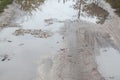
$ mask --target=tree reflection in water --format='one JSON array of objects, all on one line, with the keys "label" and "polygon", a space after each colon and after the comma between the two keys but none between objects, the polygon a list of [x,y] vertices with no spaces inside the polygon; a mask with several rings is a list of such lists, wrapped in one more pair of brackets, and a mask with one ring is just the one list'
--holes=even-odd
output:
[{"label": "tree reflection in water", "polygon": [[[40,5],[44,4],[45,0],[15,0],[15,3],[19,4],[21,9],[27,12],[31,12],[32,10],[36,10]],[[68,2],[66,1],[71,1],[69,0],[58,0],[58,3],[62,1],[64,3]],[[72,1],[78,3],[76,2],[80,0],[78,0],[74,0]]]},{"label": "tree reflection in water", "polygon": [[30,13],[34,10],[36,10],[39,6],[43,4],[45,0],[15,0],[15,3],[19,4],[21,9],[27,12],[31,12]]},{"label": "tree reflection in water", "polygon": [[[26,12],[30,13],[31,15],[32,13],[32,11],[38,9],[36,8],[40,8],[41,5],[45,3],[45,1],[46,1],[47,6],[50,6],[46,8],[49,8],[47,9],[45,9],[49,11],[50,8],[51,11],[51,8],[58,7],[62,10],[58,10],[57,12],[61,12],[60,11],[67,9],[66,8],[64,9],[63,6],[69,6],[69,8],[73,8],[73,10],[77,13],[74,13],[77,18],[77,19],[81,19],[84,18],[84,19],[88,17],[89,19],[93,19],[95,20],[97,16],[98,21],[99,20],[101,20],[97,23],[103,23],[108,15],[108,12],[102,8],[98,6],[100,5],[98,5],[99,1],[97,0],[16,0],[14,1],[21,6],[19,7]],[[54,7],[50,7],[52,4]],[[60,3],[60,5],[56,4],[59,3]],[[54,10],[53,8],[53,12],[54,14]],[[50,12],[46,12],[49,13],[50,13]],[[48,1],[48,5],[47,3]],[[56,13],[56,10],[55,11]],[[58,14],[59,16],[59,13]]]}]

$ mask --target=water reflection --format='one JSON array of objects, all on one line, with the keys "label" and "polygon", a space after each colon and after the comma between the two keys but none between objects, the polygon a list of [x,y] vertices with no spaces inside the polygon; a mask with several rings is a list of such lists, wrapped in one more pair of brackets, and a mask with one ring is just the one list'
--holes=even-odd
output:
[{"label": "water reflection", "polygon": [[31,12],[32,11],[37,9],[35,8],[37,8],[44,3],[45,0],[16,0],[15,2],[20,5],[21,9],[27,12]]},{"label": "water reflection", "polygon": [[[47,0],[15,0],[15,3],[19,4],[21,9],[27,12],[32,12],[32,11],[37,9],[37,7],[38,9],[40,5],[45,4],[43,3]],[[69,1],[72,1],[70,0],[58,0],[58,3],[62,2],[65,3]],[[74,2],[78,3],[79,0],[71,0]]]},{"label": "water reflection", "polygon": [[99,6],[100,2],[99,0],[76,0],[75,4],[74,5],[74,9],[78,11],[77,14],[77,18],[80,19],[84,18],[84,20],[86,16],[86,18],[90,18],[91,16],[91,21],[93,17],[95,19],[96,17],[96,23],[98,23],[103,24],[107,16],[108,16],[108,12],[101,7]]},{"label": "water reflection", "polygon": [[[58,2],[61,2],[65,3],[70,0],[58,0]],[[76,0],[73,0],[74,1]],[[72,1],[72,0],[71,0],[71,1]]]},{"label": "water reflection", "polygon": [[78,11],[78,20],[80,18],[82,9],[82,5],[86,4],[85,1],[81,0],[77,0],[74,5],[74,9],[77,9]]},{"label": "water reflection", "polygon": [[[74,18],[73,17],[73,16],[77,19],[88,21],[96,23],[96,21],[97,21],[101,20],[102,22],[103,23],[108,14],[107,13],[106,11],[99,7],[98,6],[96,2],[96,1],[99,2],[96,0],[16,0],[15,2],[20,5],[22,10],[24,10],[24,11],[34,15],[34,14],[38,13],[37,12],[33,14],[33,10],[34,11],[36,10],[40,13],[38,14],[42,14],[46,16],[49,15],[48,18],[49,19],[54,18],[58,18],[60,15],[60,17],[63,16],[64,18],[70,15],[70,17]],[[41,5],[42,9],[41,7],[42,11],[38,10],[40,11],[37,10],[41,8],[40,7]],[[104,14],[99,14],[102,13]],[[67,19],[69,19],[68,17]],[[43,4],[45,5],[42,5]]]}]

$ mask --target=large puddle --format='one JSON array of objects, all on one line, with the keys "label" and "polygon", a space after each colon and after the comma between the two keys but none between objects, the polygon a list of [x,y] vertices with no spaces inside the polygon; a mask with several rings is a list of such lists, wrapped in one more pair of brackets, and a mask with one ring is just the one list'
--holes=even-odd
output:
[{"label": "large puddle", "polygon": [[115,49],[111,47],[107,47],[109,48],[104,48],[100,49],[100,55],[96,57],[97,62],[98,64],[98,68],[102,75],[105,79],[106,80],[119,80],[120,78],[120,72],[119,67],[120,69],[120,62],[119,64],[120,60],[120,53]]},{"label": "large puddle", "polygon": [[3,80],[10,80],[8,79],[15,80],[30,80],[36,76],[38,63],[41,58],[46,56],[46,57],[50,55],[57,54],[60,49],[64,48],[63,42],[62,44],[63,39],[61,35],[57,33],[50,37],[46,38],[38,38],[31,35],[27,34],[23,36],[18,36],[12,35],[16,28],[7,28],[2,31],[0,35],[0,67],[0,79]]},{"label": "large puddle", "polygon": [[98,20],[96,16],[90,16],[82,11],[80,15],[80,10],[75,8],[76,5],[77,7],[78,0],[24,0],[16,0],[17,4],[19,4],[21,8],[26,14],[20,18],[15,21],[17,23],[22,27],[11,28],[13,27],[6,26],[10,28],[4,28],[4,29],[0,31],[0,80],[36,80],[37,75],[38,76],[37,72],[39,60],[44,56],[47,56],[59,53],[59,50],[63,50],[65,47],[63,43],[63,41],[64,37],[61,35],[59,33],[60,28],[64,26],[65,21],[75,21],[79,19],[95,23]]},{"label": "large puddle", "polygon": [[24,28],[35,28],[33,29],[37,28],[38,30],[38,28],[55,30],[62,25],[63,25],[63,23],[67,20],[73,21],[80,20],[81,20],[94,23],[104,23],[104,21],[106,18],[108,14],[108,12],[102,8],[98,6],[100,4],[95,2],[97,2],[97,0],[86,0],[88,1],[80,0],[82,1],[78,0],[33,0],[35,1],[27,0],[24,1],[20,0],[16,0],[16,3],[20,5],[20,9],[27,13],[27,14],[29,14],[24,17],[20,19],[19,19],[18,23],[22,25],[20,26],[24,26]]}]

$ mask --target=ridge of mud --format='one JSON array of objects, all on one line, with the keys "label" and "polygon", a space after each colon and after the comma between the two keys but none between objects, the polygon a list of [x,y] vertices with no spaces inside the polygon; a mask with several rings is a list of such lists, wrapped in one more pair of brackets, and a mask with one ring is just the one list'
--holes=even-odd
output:
[{"label": "ridge of mud", "polygon": [[39,30],[35,29],[34,30],[32,29],[20,29],[16,30],[13,34],[17,36],[21,36],[20,35],[24,36],[25,34],[29,34],[35,37],[40,38],[47,38],[52,36],[54,34],[52,32],[48,31],[42,31],[40,28]]}]

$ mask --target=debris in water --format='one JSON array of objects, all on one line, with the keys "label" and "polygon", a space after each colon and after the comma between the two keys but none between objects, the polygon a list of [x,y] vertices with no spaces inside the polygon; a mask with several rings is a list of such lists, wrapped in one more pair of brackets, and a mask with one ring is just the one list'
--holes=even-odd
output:
[{"label": "debris in water", "polygon": [[64,51],[66,49],[61,49],[59,50]]},{"label": "debris in water", "polygon": [[49,19],[45,19],[44,21],[47,25],[46,26],[52,25],[54,22],[63,23],[64,21],[59,20],[55,18],[51,18]]},{"label": "debris in water", "polygon": [[60,41],[56,42],[58,45],[59,42]]},{"label": "debris in water", "polygon": [[21,43],[20,45],[19,43],[19,46],[23,46],[24,44],[25,43]]},{"label": "debris in water", "polygon": [[40,29],[33,29],[35,30],[27,29],[20,29],[16,30],[13,34],[17,36],[21,36],[20,35],[24,36],[26,34],[30,34],[34,36],[34,37],[41,38],[47,38],[52,36],[54,34],[52,32],[48,31],[43,31]]},{"label": "debris in water", "polygon": [[61,38],[64,39],[64,37]]},{"label": "debris in water", "polygon": [[7,54],[6,54],[2,56],[0,56],[1,57],[1,61],[4,61],[9,60],[7,61],[11,60],[9,59]]},{"label": "debris in water", "polygon": [[8,40],[8,42],[13,42],[9,40]]}]

